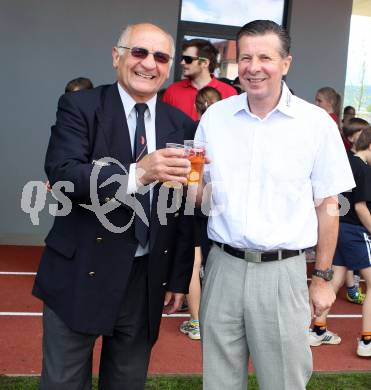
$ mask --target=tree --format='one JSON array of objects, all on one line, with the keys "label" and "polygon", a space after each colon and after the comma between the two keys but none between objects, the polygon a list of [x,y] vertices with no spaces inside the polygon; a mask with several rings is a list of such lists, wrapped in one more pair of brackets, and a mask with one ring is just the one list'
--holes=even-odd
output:
[{"label": "tree", "polygon": [[363,58],[361,70],[360,84],[356,98],[356,111],[358,112],[360,111],[365,99],[365,85],[366,65],[366,56],[363,57]]}]

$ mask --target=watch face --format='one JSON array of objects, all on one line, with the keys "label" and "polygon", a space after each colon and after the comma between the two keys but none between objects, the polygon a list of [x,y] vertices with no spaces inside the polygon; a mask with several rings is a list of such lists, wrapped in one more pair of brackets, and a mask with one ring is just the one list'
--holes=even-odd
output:
[{"label": "watch face", "polygon": [[333,272],[334,273],[332,269],[328,269],[327,271],[326,269],[326,274],[327,274],[326,276],[328,281],[332,280],[333,276]]},{"label": "watch face", "polygon": [[332,280],[333,276],[333,270],[331,269],[324,270],[320,270],[314,269],[313,274],[314,275],[323,279],[327,281],[328,281]]}]

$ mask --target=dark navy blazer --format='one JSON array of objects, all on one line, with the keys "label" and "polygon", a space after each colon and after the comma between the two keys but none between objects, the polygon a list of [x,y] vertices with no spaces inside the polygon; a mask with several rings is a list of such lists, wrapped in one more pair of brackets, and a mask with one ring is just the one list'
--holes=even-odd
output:
[{"label": "dark navy blazer", "polygon": [[[90,204],[90,177],[95,161],[103,157],[114,157],[128,170],[133,161],[130,139],[124,109],[119,95],[117,83],[89,90],[64,94],[59,100],[56,123],[52,128],[46,157],[45,168],[50,184],[64,180],[74,183],[74,192],[64,194],[72,200],[72,211],[66,216],[55,217],[54,224],[45,241],[46,246],[41,259],[32,294],[42,299],[72,330],[90,334],[112,334],[115,321],[126,287],[137,245],[132,227],[121,233],[114,233],[104,228],[94,213],[78,204]],[[182,209],[167,216],[167,225],[161,225],[156,211],[159,185],[154,187],[150,224],[150,247],[148,276],[150,337],[153,343],[158,336],[165,291],[188,292],[194,257],[192,217],[184,215]],[[156,149],[164,148],[167,142],[183,143],[184,139],[194,138],[195,123],[180,111],[158,100],[156,107]],[[115,182],[99,188],[102,183],[115,174],[123,174],[122,169],[116,163],[101,167],[98,179],[98,195],[101,204],[114,201],[116,193],[120,188],[120,184]],[[114,226],[125,226],[133,216],[133,210],[124,204],[121,205],[106,215]]]}]

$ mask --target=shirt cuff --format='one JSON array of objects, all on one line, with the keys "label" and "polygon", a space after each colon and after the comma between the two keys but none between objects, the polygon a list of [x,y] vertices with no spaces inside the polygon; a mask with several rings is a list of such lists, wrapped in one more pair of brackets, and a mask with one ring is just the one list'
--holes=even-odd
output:
[{"label": "shirt cuff", "polygon": [[133,194],[137,192],[139,187],[136,178],[136,163],[132,163],[134,164],[130,164],[129,171],[129,176],[128,180],[127,193],[128,195]]}]

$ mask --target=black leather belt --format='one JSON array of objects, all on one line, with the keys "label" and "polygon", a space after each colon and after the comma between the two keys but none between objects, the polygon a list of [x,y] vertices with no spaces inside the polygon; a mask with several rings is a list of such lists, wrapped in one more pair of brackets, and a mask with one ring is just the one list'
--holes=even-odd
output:
[{"label": "black leather belt", "polygon": [[228,244],[224,244],[214,241],[213,242],[227,253],[235,257],[237,257],[246,261],[259,263],[260,262],[265,262],[281,260],[300,255],[303,252],[300,250],[291,250],[283,249],[275,251],[264,252],[258,251],[254,251],[245,249],[245,250],[232,247]]}]

